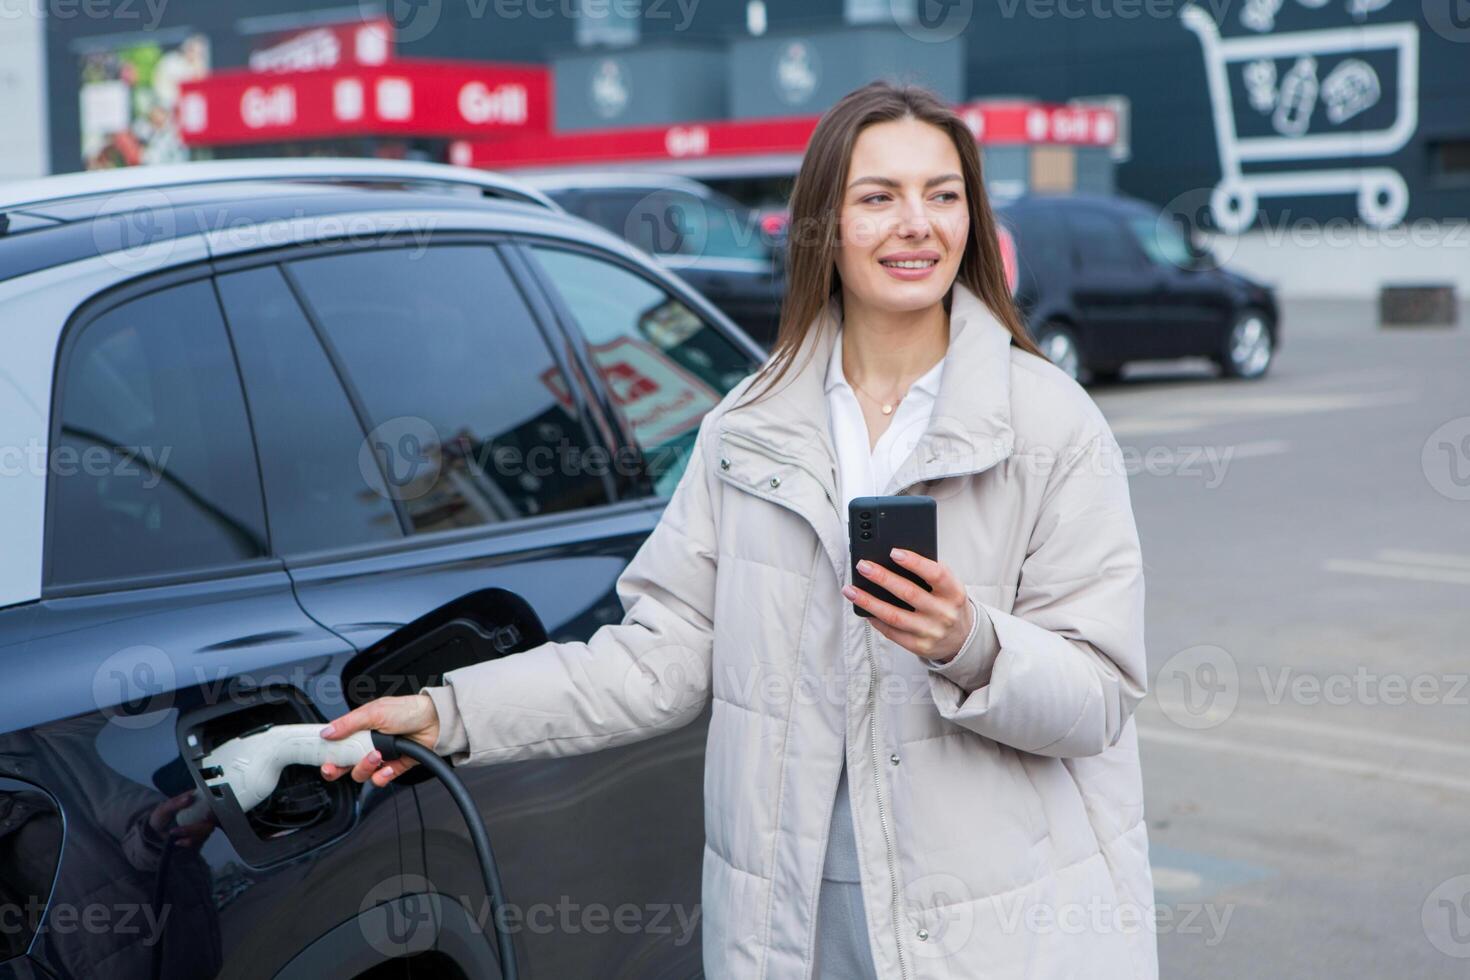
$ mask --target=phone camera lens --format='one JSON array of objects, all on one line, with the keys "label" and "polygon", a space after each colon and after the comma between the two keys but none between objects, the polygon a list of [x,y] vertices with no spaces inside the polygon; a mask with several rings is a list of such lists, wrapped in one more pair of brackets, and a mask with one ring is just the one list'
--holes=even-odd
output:
[{"label": "phone camera lens", "polygon": [[871,511],[862,511],[859,516],[864,520],[869,520],[872,516]]},{"label": "phone camera lens", "polygon": [[860,524],[860,528],[864,530],[870,530],[872,526],[871,521],[862,521]]},{"label": "phone camera lens", "polygon": [[871,539],[872,535],[870,531],[865,530],[861,532],[860,536],[862,540],[867,540]]}]

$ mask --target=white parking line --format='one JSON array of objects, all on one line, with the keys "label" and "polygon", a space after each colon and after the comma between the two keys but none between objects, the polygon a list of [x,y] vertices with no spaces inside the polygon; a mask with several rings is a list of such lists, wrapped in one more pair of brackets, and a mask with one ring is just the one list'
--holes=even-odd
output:
[{"label": "white parking line", "polygon": [[1396,765],[1383,765],[1359,759],[1270,745],[1234,741],[1209,734],[1184,730],[1139,726],[1138,734],[1141,741],[1207,751],[1219,752],[1276,762],[1288,762],[1317,769],[1376,779],[1383,779],[1430,788],[1470,794],[1470,779],[1463,779],[1438,773],[1419,772]]},{"label": "white parking line", "polygon": [[[1371,727],[1355,726],[1265,714],[1262,709],[1237,708],[1218,726],[1203,732],[1221,734],[1231,727],[1266,729],[1325,739],[1333,743],[1356,742],[1368,747],[1393,747],[1410,751],[1432,753],[1460,758],[1470,772],[1470,747],[1465,743],[1402,734]],[[1150,727],[1169,728],[1168,715],[1156,700],[1154,709],[1140,709],[1140,721]]]},{"label": "white parking line", "polygon": [[1241,443],[1231,446],[1225,447],[1224,452],[1229,454],[1229,458],[1246,458],[1289,453],[1293,447],[1290,442],[1279,440],[1264,440]]},{"label": "white parking line", "polygon": [[1470,570],[1470,556],[1455,554],[1437,553],[1398,549],[1383,549],[1378,552],[1377,557],[1383,561],[1400,563],[1419,564],[1440,567]]},{"label": "white parking line", "polygon": [[1410,403],[1418,399],[1418,393],[1410,388],[1395,391],[1319,394],[1206,395],[1202,397],[1192,392],[1189,405],[1166,413],[1122,414],[1108,422],[1116,435],[1186,431],[1253,418],[1288,416]]},{"label": "white parking line", "polygon": [[1184,431],[1191,431],[1204,427],[1207,423],[1198,418],[1186,417],[1169,418],[1145,416],[1135,416],[1109,420],[1109,425],[1115,437],[1120,439],[1126,436]]},{"label": "white parking line", "polygon": [[[1176,452],[1166,446],[1149,446],[1142,449],[1144,464],[1154,472],[1159,468],[1177,465],[1184,467],[1195,467],[1205,462],[1218,471],[1218,475],[1223,478],[1225,468],[1236,459],[1249,458],[1289,453],[1293,447],[1289,442],[1282,440],[1262,440],[1231,445],[1191,447],[1184,451]],[[1141,448],[1134,446],[1133,450],[1137,451]]]},{"label": "white parking line", "polygon": [[1378,553],[1377,560],[1343,559],[1329,559],[1323,562],[1323,569],[1332,572],[1417,581],[1462,585],[1470,585],[1470,561],[1460,556],[1397,550],[1385,550]]}]

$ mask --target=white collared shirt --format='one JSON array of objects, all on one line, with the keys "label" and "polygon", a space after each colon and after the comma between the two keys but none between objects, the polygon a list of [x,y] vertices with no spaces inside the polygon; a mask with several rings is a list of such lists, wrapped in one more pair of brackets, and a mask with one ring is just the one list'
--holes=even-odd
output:
[{"label": "white collared shirt", "polygon": [[868,427],[855,391],[846,379],[842,364],[844,329],[839,328],[827,369],[825,385],[829,410],[830,430],[838,459],[840,509],[845,519],[848,503],[855,497],[881,495],[895,470],[904,462],[927,427],[938,392],[946,356],[913,383],[894,411],[887,428],[870,450]]}]

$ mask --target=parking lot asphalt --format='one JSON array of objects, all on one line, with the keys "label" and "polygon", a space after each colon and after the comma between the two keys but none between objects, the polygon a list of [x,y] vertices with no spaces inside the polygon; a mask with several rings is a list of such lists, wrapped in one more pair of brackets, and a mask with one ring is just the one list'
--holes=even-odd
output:
[{"label": "parking lot asphalt", "polygon": [[1283,343],[1269,376],[1257,382],[1219,381],[1205,362],[1137,365],[1119,383],[1091,389],[1123,446],[1146,565],[1150,695],[1137,711],[1157,900],[1161,976],[1173,978],[1465,978],[1470,971],[1470,310],[1456,328],[1381,328],[1368,304],[1315,301],[1285,305]]}]

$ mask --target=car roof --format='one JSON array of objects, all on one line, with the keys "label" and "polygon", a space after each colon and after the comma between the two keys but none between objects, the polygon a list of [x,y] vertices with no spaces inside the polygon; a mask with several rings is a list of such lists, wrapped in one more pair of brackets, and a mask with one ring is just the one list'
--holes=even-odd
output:
[{"label": "car roof", "polygon": [[1030,209],[1048,209],[1089,208],[1108,211],[1122,215],[1144,215],[1152,218],[1157,216],[1158,211],[1156,207],[1142,200],[1124,195],[1087,192],[1069,193],[1039,193],[1027,194],[996,206],[999,211],[1020,211]]},{"label": "car roof", "polygon": [[628,188],[643,190],[665,189],[682,191],[703,196],[712,196],[715,192],[708,185],[688,177],[635,171],[609,171],[562,172],[521,175],[517,179],[529,186],[550,194],[566,191],[589,191]]},{"label": "car roof", "polygon": [[534,197],[487,197],[473,184],[320,180],[295,178],[231,180],[155,185],[124,182],[120,190],[102,190],[108,183],[66,180],[63,190],[76,193],[54,194],[17,207],[20,194],[3,195],[12,205],[0,230],[0,281],[74,261],[197,234],[324,216],[369,212],[454,211],[503,216],[508,229],[520,229],[528,219],[539,225],[564,226],[581,238],[606,234],[555,204],[541,205],[542,193],[525,187]]},{"label": "car roof", "polygon": [[514,179],[487,171],[416,161],[345,158],[256,158],[251,159],[133,167],[65,174],[0,185],[0,214],[30,210],[41,204],[65,199],[146,189],[164,191],[185,187],[222,186],[242,182],[291,180],[367,184],[393,183],[401,186],[458,188],[485,196],[537,204],[554,211],[560,207],[543,194]]}]

